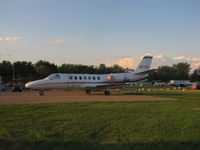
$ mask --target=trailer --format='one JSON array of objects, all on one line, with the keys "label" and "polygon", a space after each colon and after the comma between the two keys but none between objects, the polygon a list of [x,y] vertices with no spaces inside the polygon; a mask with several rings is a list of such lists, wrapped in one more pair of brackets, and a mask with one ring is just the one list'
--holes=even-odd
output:
[{"label": "trailer", "polygon": [[200,82],[193,82],[191,86],[192,91],[193,90],[200,89]]}]

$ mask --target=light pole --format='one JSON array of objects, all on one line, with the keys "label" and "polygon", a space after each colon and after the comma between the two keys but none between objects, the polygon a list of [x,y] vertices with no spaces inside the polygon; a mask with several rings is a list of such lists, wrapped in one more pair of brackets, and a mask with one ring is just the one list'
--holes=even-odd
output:
[{"label": "light pole", "polygon": [[13,66],[13,86],[14,88],[14,84],[15,74],[15,65],[14,67],[15,63],[14,61]]}]

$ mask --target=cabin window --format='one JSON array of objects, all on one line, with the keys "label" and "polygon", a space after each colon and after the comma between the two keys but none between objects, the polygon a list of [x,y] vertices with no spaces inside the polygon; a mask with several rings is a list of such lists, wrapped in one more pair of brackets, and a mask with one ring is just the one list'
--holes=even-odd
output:
[{"label": "cabin window", "polygon": [[91,77],[89,75],[88,79],[91,80]]},{"label": "cabin window", "polygon": [[74,78],[76,81],[78,79],[76,75]]},{"label": "cabin window", "polygon": [[82,80],[82,78],[83,77],[79,76],[79,80]]},{"label": "cabin window", "polygon": [[83,80],[86,80],[86,76],[82,77],[85,79]]},{"label": "cabin window", "polygon": [[94,78],[93,76],[93,80],[96,80],[95,76]]},{"label": "cabin window", "polygon": [[100,80],[100,77],[98,75],[97,79]]},{"label": "cabin window", "polygon": [[71,76],[69,78],[71,81],[73,77]]}]

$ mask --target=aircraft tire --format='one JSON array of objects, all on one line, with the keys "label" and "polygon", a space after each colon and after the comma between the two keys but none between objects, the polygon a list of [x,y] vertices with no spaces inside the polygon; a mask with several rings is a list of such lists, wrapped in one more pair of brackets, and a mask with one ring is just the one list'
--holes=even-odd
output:
[{"label": "aircraft tire", "polygon": [[39,95],[42,96],[44,95],[44,90],[39,90]]},{"label": "aircraft tire", "polygon": [[106,90],[104,92],[105,95],[110,95],[110,91]]},{"label": "aircraft tire", "polygon": [[90,94],[91,92],[91,90],[90,89],[86,89],[86,94]]}]

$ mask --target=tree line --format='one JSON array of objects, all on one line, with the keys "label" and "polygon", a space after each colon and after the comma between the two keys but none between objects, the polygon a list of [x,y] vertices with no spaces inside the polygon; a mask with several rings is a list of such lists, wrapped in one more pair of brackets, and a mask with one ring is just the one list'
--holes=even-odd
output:
[{"label": "tree line", "polygon": [[[74,64],[67,64],[57,65],[53,63],[46,61],[40,60],[37,62],[33,64],[32,62],[24,61],[19,61],[12,63],[9,61],[5,61],[0,62],[0,76],[2,76],[3,81],[7,83],[7,82],[12,81],[13,77],[13,72],[14,74],[15,79],[20,79],[25,82],[38,79],[44,78],[53,73],[80,73],[97,74],[118,73],[122,73],[127,71],[127,68],[124,68],[118,65],[114,65],[110,67],[108,67],[104,64],[100,64],[99,66],[90,65]],[[158,67],[158,69],[150,73],[148,80],[151,81],[159,80],[160,81],[166,82],[170,80],[183,80],[200,81],[200,68],[195,70],[194,70],[192,74],[190,74],[190,64],[182,62],[181,63],[175,64],[172,66],[162,66]]]},{"label": "tree line", "polygon": [[82,73],[87,74],[85,73],[92,74],[99,74],[116,73],[125,72],[125,68],[121,67],[118,65],[114,65],[110,67],[108,67],[104,64],[100,64],[100,65],[96,67],[93,65],[72,64],[65,64],[59,65],[59,66],[53,63],[46,61],[40,60],[37,62],[33,64],[32,62],[23,61],[19,61],[12,63],[9,61],[5,61],[5,60],[1,62],[0,63],[0,76],[2,76],[3,81],[7,83],[7,82],[12,81],[13,77],[13,73],[15,79],[19,79],[25,82],[38,79],[44,78],[53,73]]},{"label": "tree line", "polygon": [[190,74],[191,67],[190,69],[190,64],[189,64],[185,62],[179,62],[181,63],[174,64],[171,66],[161,66],[155,71],[150,73],[149,78],[150,81],[155,80],[153,81],[157,80],[165,82],[167,82],[171,80],[189,80],[193,82],[198,81],[200,81],[200,68],[199,68],[195,70],[191,73]]}]

